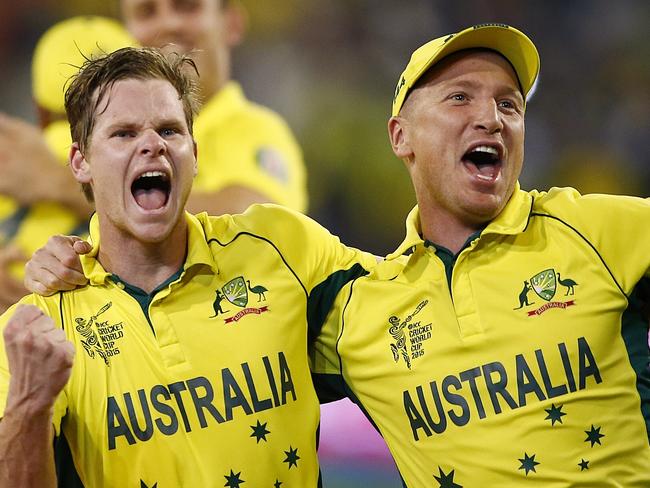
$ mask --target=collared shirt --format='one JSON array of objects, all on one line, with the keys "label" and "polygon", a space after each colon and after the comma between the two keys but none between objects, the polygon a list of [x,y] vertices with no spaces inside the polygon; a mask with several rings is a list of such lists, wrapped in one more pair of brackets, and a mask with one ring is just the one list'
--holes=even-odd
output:
[{"label": "collared shirt", "polygon": [[[322,284],[360,268],[360,264],[375,265],[374,258],[343,246],[338,240],[309,218],[275,205],[253,205],[244,215],[215,217],[188,215],[188,250],[183,269],[148,295],[107,271],[96,258],[101,242],[97,217],[91,222],[92,252],[82,258],[83,269],[90,282],[88,286],[49,297],[28,296],[21,302],[39,305],[64,330],[77,349],[71,377],[54,407],[54,425],[61,445],[68,445],[77,475],[86,487],[151,487],[258,486],[318,486],[319,473],[316,452],[319,405],[310,377],[307,353],[307,314],[323,315],[331,300],[321,294]],[[0,345],[0,416],[5,404],[9,375],[4,348]],[[0,320],[2,327],[13,313],[11,308]],[[59,473],[60,480],[71,473]]]},{"label": "collared shirt", "polygon": [[638,198],[580,194],[572,189],[524,192],[517,188],[503,212],[451,260],[422,239],[417,206],[408,217],[406,237],[397,250],[368,274],[345,286],[312,354],[314,371],[333,388],[348,394],[360,404],[386,440],[407,486],[547,486],[650,486],[650,353],[647,342],[648,322],[641,312],[641,289],[650,285],[650,201]]},{"label": "collared shirt", "polygon": [[194,191],[215,192],[231,185],[248,187],[272,198],[274,202],[304,212],[307,208],[306,173],[301,151],[286,122],[278,115],[269,109],[253,103],[246,99],[240,86],[231,80],[206,103],[195,120],[194,136],[198,146],[198,173],[193,186]]}]

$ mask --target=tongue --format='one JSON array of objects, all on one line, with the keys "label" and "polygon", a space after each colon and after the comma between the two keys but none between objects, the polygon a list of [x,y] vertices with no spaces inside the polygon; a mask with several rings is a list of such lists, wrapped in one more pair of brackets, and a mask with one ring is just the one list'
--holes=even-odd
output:
[{"label": "tongue", "polygon": [[498,162],[493,164],[481,163],[476,163],[468,159],[464,159],[463,162],[466,169],[474,176],[481,180],[488,181],[495,181],[499,174],[501,166]]},{"label": "tongue", "polygon": [[497,176],[498,172],[497,165],[489,164],[484,164],[480,165],[476,165],[479,174],[484,177],[488,178],[493,179]]},{"label": "tongue", "polygon": [[142,208],[146,210],[155,210],[161,208],[165,205],[167,196],[165,192],[159,189],[137,189],[134,193],[134,197],[137,204]]}]

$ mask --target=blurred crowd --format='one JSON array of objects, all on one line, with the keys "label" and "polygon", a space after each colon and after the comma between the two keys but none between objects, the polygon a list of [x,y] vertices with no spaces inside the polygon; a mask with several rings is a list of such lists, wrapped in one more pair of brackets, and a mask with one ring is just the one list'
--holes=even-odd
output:
[{"label": "blurred crowd", "polygon": [[[571,185],[584,192],[623,193],[644,196],[650,195],[650,157],[644,147],[650,125],[650,36],[647,26],[650,19],[650,3],[642,0],[595,0],[561,1],[467,0],[460,1],[412,0],[403,3],[385,0],[278,0],[271,2],[241,1],[249,15],[247,40],[235,51],[234,78],[241,82],[248,96],[285,116],[303,149],[308,172],[310,214],[348,243],[382,254],[388,252],[401,237],[404,216],[414,203],[406,171],[390,150],[385,130],[394,84],[411,50],[428,39],[473,23],[500,21],[516,26],[528,33],[540,49],[542,68],[538,89],[527,109],[527,159],[521,183],[523,188]],[[36,119],[30,96],[30,60],[37,38],[55,21],[75,14],[119,15],[115,3],[97,0],[30,0],[0,3],[0,68],[3,74],[3,88],[0,92],[0,111],[32,120]]]}]

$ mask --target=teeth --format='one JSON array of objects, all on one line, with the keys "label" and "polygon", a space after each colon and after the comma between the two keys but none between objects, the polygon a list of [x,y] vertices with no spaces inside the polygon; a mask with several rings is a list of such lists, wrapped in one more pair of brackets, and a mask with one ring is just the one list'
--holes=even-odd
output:
[{"label": "teeth", "polygon": [[498,156],[498,152],[496,148],[488,146],[479,146],[471,150],[473,151],[470,152],[484,152],[492,154]]},{"label": "teeth", "polygon": [[150,171],[146,172],[140,176],[141,178],[150,177],[163,177],[163,179],[166,175],[163,172],[159,171]]}]

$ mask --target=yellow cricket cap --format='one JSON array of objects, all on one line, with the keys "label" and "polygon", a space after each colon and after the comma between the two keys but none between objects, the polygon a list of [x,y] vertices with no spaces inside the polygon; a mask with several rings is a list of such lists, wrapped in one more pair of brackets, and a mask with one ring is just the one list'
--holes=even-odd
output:
[{"label": "yellow cricket cap", "polygon": [[430,67],[452,53],[466,49],[479,48],[494,50],[504,56],[512,65],[518,78],[524,97],[528,95],[538,75],[540,67],[539,55],[534,44],[523,32],[505,24],[492,23],[472,26],[457,33],[447,35],[428,42],[414,51],[408,64],[399,79],[395,92],[392,105],[392,115],[397,116],[410,90],[417,81]]},{"label": "yellow cricket cap", "polygon": [[112,52],[123,47],[134,46],[136,42],[119,22],[112,19],[96,16],[78,16],[59,22],[47,30],[39,40],[36,46],[32,62],[32,70],[33,96],[37,103],[44,108],[53,112],[64,113],[64,88],[67,81],[85,61],[85,57]]}]

